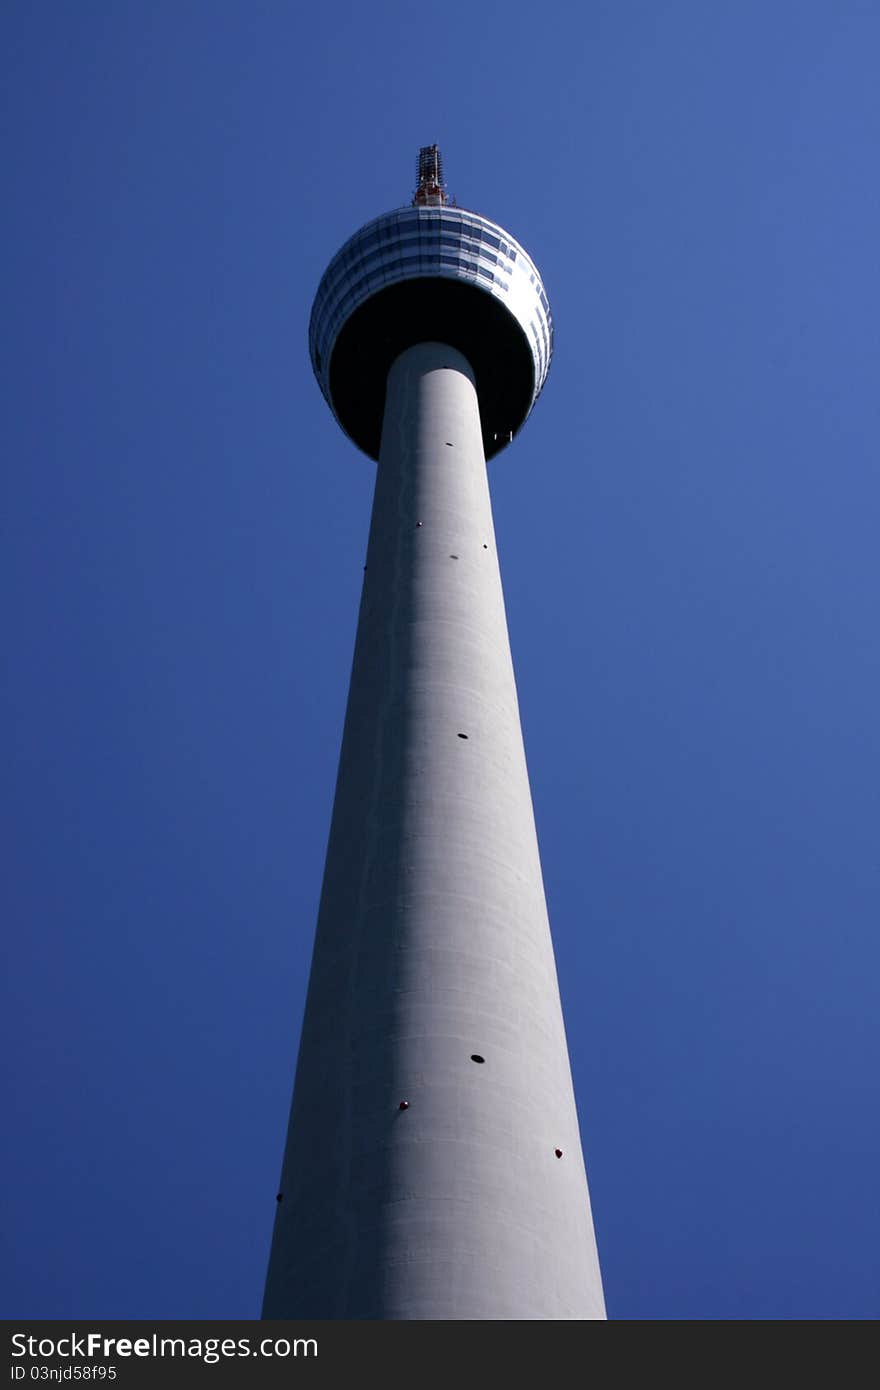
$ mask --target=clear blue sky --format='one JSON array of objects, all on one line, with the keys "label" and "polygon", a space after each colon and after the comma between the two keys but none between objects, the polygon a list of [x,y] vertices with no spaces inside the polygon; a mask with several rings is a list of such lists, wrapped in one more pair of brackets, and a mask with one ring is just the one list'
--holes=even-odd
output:
[{"label": "clear blue sky", "polygon": [[614,1319],[867,1319],[880,1315],[878,1074],[880,433],[879,7],[868,0],[615,0],[488,7],[186,0],[6,1],[0,36],[4,154],[3,527],[4,934],[9,961],[7,1134],[2,1161],[5,1317],[248,1318],[258,1315],[329,818],[367,532],[373,470],[336,428],[309,371],[309,304],[327,260],[358,225],[410,198],[417,147],[438,140],[457,201],[507,225],[542,267],[556,321],[556,355],[547,388],[520,439],[490,467],[496,522],[533,790],[609,1312]]}]

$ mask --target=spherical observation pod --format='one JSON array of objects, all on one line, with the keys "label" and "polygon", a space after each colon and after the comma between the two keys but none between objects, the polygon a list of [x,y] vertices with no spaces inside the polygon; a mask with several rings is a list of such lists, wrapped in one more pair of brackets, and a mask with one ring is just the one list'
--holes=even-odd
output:
[{"label": "spherical observation pod", "polygon": [[464,353],[475,373],[486,458],[498,452],[522,426],[544,385],[552,352],[553,326],[547,297],[535,266],[521,246],[505,231],[479,214],[448,206],[399,208],[368,223],[349,239],[330,263],[320,283],[311,313],[309,340],[312,365],[324,395],[344,432],[371,458],[378,459],[387,374],[395,358],[407,348],[425,341],[440,341]]}]

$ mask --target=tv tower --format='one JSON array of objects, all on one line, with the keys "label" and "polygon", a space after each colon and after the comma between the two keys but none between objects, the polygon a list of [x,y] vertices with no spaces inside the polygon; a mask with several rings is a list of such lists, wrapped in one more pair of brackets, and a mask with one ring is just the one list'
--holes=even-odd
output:
[{"label": "tv tower", "polygon": [[421,149],[413,204],[366,223],[332,259],[317,290],[309,331],[311,362],[325,398],[345,433],[378,467],[355,650],[326,863],[262,1317],[292,1319],[601,1319],[605,1311],[522,740],[485,465],[521,428],[544,384],[553,347],[548,300],[533,261],[507,232],[480,215],[449,205],[437,145]]}]

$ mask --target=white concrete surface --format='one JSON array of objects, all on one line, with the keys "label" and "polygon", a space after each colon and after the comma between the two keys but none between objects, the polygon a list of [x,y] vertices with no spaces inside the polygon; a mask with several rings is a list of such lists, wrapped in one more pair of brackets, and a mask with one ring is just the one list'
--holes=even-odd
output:
[{"label": "white concrete surface", "polygon": [[362,603],[310,984],[264,1311],[264,1317],[358,1319],[595,1319],[605,1313],[539,861],[472,372],[462,355],[440,344],[422,344],[398,357],[390,374]]}]

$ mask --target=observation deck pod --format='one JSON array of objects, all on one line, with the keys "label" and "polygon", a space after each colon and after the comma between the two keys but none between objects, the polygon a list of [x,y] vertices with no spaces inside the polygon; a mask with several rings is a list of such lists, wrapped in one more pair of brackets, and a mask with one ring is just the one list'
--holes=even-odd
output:
[{"label": "observation deck pod", "polygon": [[486,458],[495,455],[521,428],[544,385],[552,352],[553,330],[549,304],[538,271],[526,252],[507,232],[479,214],[446,205],[439,167],[426,164],[424,187],[421,170],[415,205],[381,215],[357,231],[334,257],[321,280],[312,309],[309,334],[311,363],[325,398],[343,430],[364,453],[378,460],[388,370],[400,353],[420,342],[439,341],[459,350],[474,369]]}]

